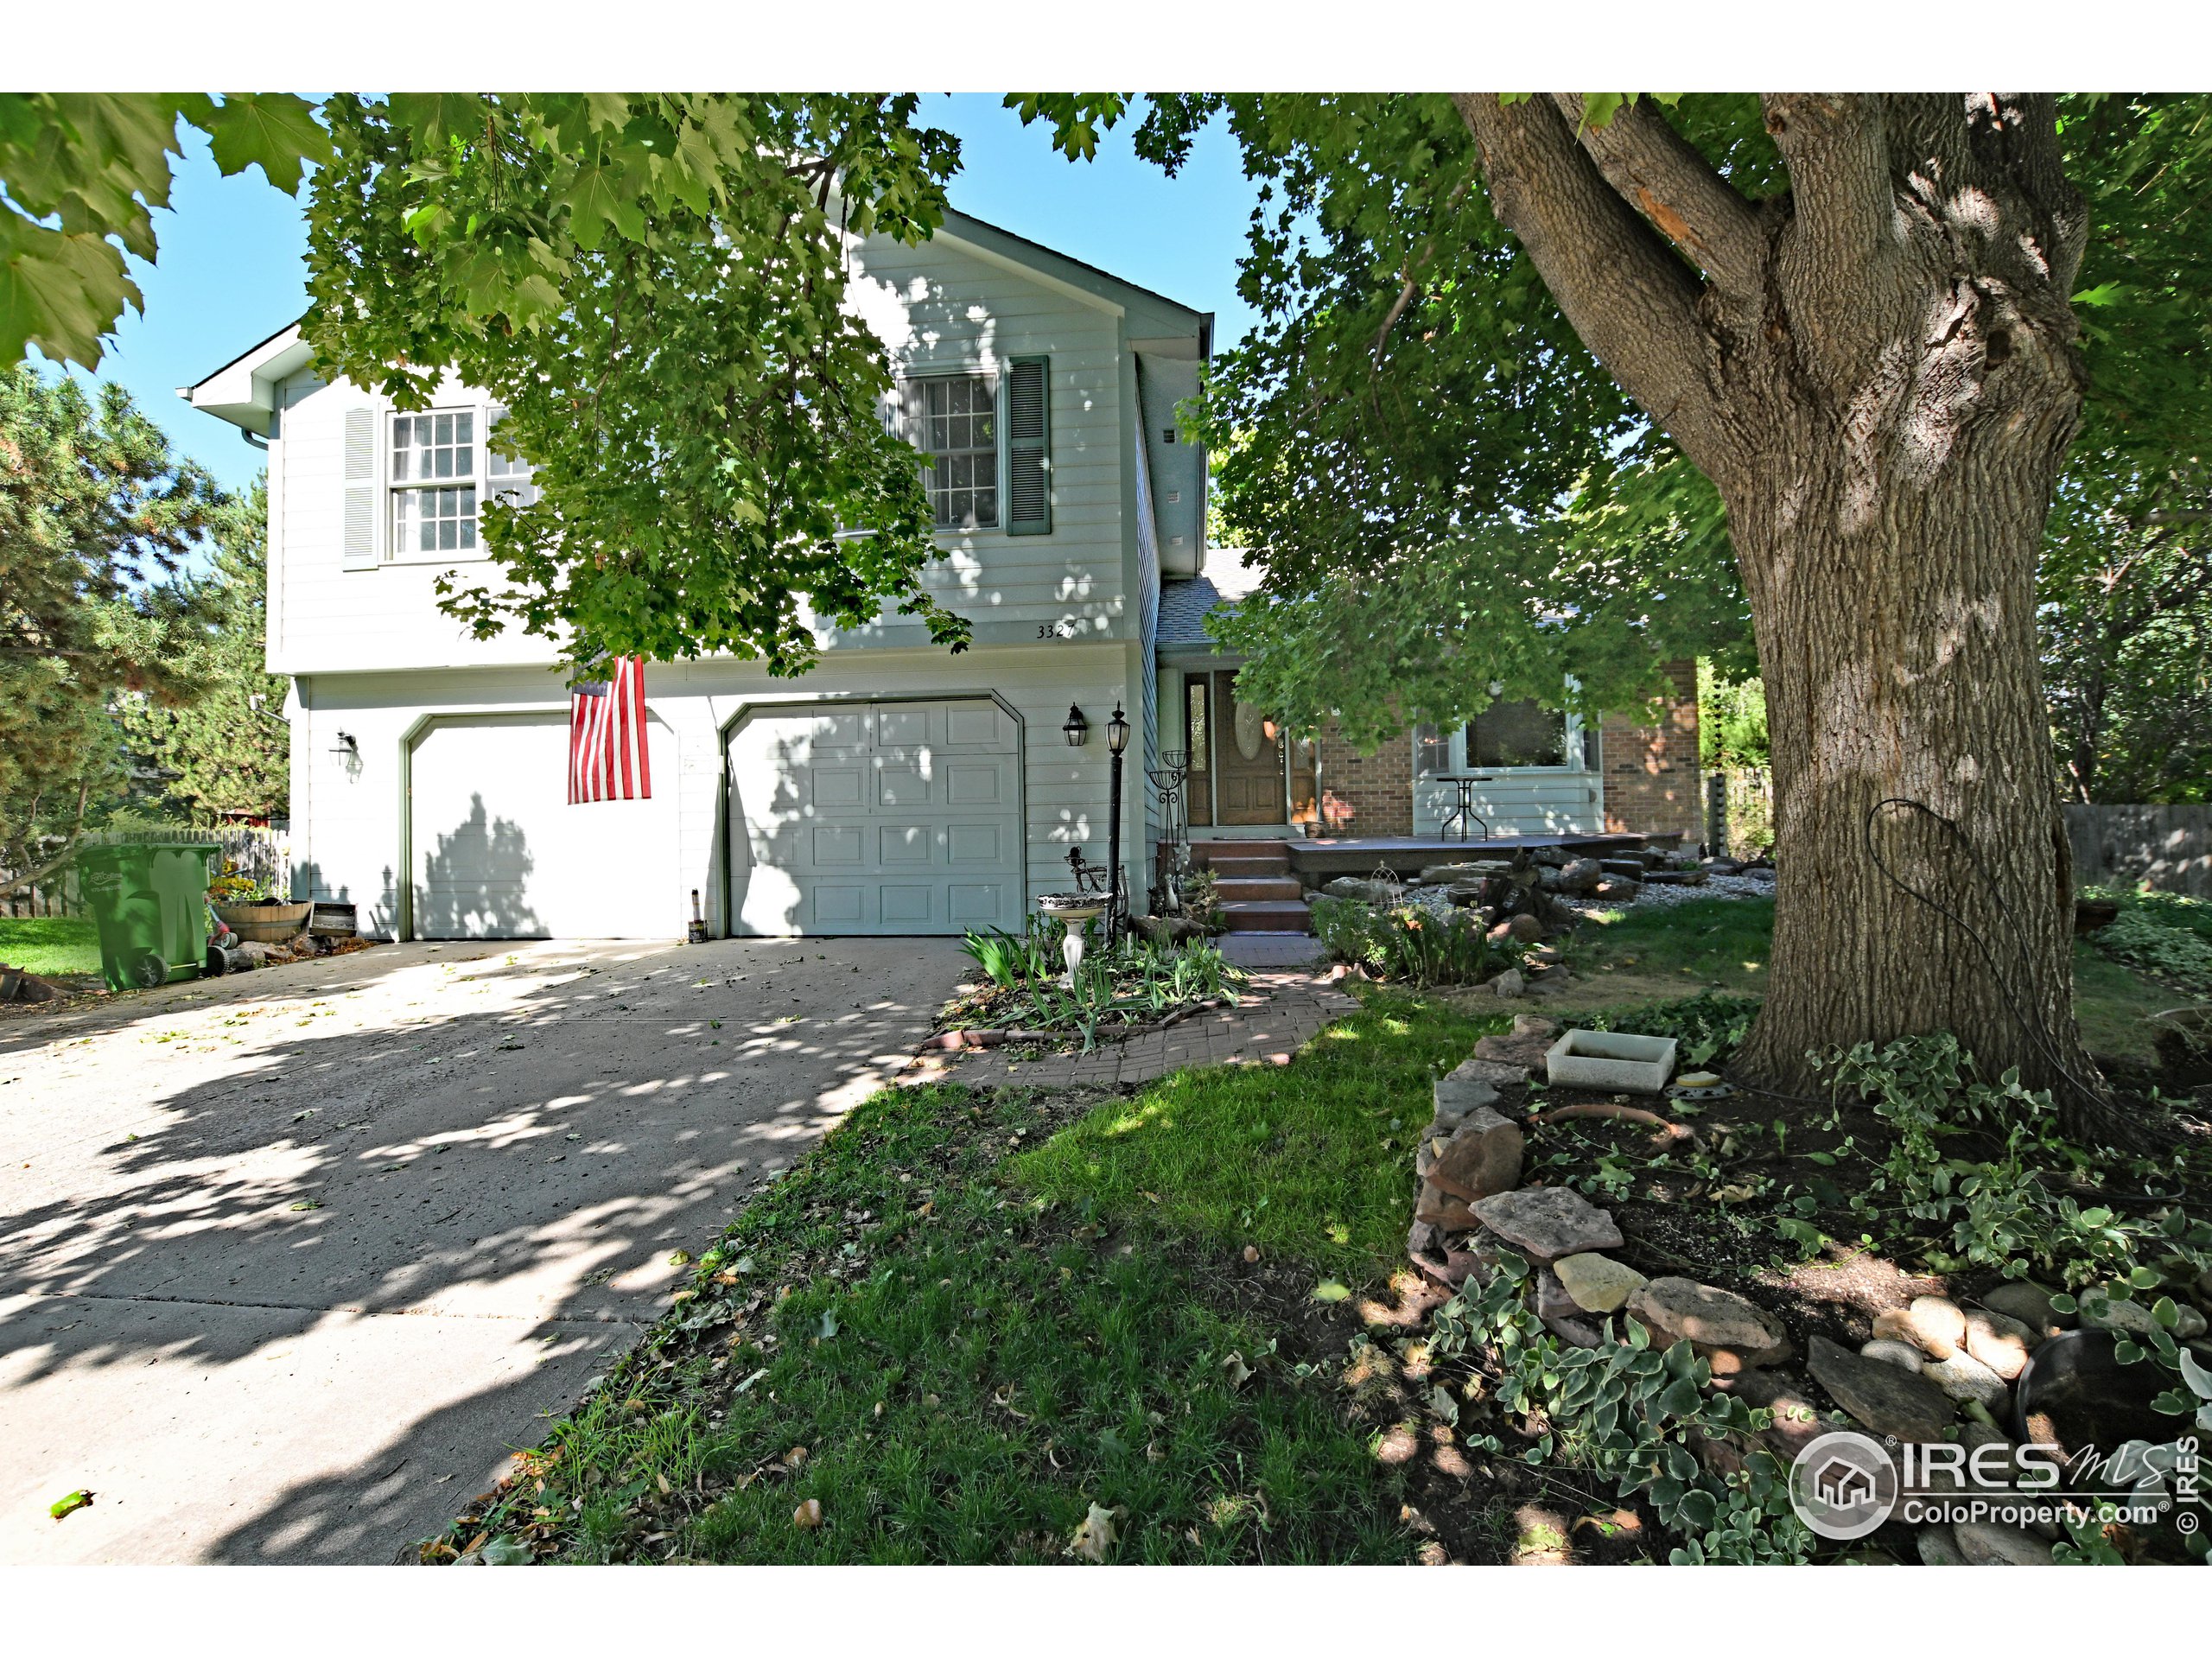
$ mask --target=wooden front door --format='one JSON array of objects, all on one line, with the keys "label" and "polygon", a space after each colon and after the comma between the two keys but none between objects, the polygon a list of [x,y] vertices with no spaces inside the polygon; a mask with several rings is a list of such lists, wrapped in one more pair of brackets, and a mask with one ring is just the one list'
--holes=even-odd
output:
[{"label": "wooden front door", "polygon": [[1213,675],[1214,693],[1211,705],[1217,713],[1212,734],[1218,796],[1215,822],[1224,825],[1286,823],[1287,813],[1285,757],[1281,735],[1268,736],[1261,710],[1236,698],[1233,671],[1217,671]]}]

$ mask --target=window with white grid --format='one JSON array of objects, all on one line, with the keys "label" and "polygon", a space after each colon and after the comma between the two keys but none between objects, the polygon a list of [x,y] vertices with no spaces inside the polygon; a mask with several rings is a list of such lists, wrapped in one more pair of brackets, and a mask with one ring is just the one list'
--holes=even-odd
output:
[{"label": "window with white grid", "polygon": [[541,493],[533,480],[534,467],[518,455],[502,453],[498,436],[499,427],[507,411],[495,405],[486,411],[486,490],[492,499],[521,508],[535,504]]},{"label": "window with white grid", "polygon": [[474,552],[477,548],[477,416],[474,410],[448,410],[393,415],[391,455],[393,518],[392,556],[403,559],[444,552]]},{"label": "window with white grid", "polygon": [[937,528],[952,530],[993,528],[998,525],[998,427],[995,391],[990,378],[981,374],[920,378],[906,383],[904,399],[910,441],[935,461],[924,474]]}]

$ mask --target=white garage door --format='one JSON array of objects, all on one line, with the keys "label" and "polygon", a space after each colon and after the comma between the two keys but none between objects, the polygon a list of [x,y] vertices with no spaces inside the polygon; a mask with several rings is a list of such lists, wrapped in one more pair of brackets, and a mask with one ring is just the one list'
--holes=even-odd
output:
[{"label": "white garage door", "polygon": [[944,934],[1021,925],[1024,851],[1019,804],[1020,734],[1015,722],[993,701],[964,699],[816,706],[790,712],[759,711],[747,717],[730,736],[731,912],[743,934]]},{"label": "white garage door", "polygon": [[410,801],[413,935],[422,938],[671,938],[682,935],[686,919],[678,876],[673,798],[677,783],[675,744],[665,725],[649,720],[654,799],[569,805],[566,797],[567,722],[563,714],[442,721],[419,736],[411,755]]}]

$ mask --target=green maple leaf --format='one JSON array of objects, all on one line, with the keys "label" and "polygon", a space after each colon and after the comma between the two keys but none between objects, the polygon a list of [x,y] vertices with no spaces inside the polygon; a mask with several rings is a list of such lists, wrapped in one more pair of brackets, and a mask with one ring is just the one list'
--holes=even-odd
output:
[{"label": "green maple leaf", "polygon": [[0,214],[0,361],[19,361],[26,342],[35,344],[47,357],[95,369],[103,359],[102,337],[128,304],[143,305],[143,295],[126,273],[121,251],[97,234],[70,234],[38,226],[14,213]]},{"label": "green maple leaf", "polygon": [[314,118],[314,106],[294,95],[277,93],[232,93],[209,113],[206,123],[215,162],[226,177],[258,163],[270,183],[289,194],[297,194],[306,161],[326,166],[334,156],[329,134]]}]

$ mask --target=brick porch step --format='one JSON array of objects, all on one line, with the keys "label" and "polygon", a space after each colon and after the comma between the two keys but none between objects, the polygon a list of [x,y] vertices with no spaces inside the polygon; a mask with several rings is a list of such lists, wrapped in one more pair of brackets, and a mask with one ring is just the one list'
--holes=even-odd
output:
[{"label": "brick porch step", "polygon": [[1225,902],[1220,906],[1227,931],[1237,933],[1272,933],[1311,934],[1311,911],[1303,900],[1271,899]]},{"label": "brick porch step", "polygon": [[1259,876],[1217,874],[1216,893],[1222,903],[1249,901],[1286,900],[1304,900],[1304,890],[1299,880],[1286,874]]},{"label": "brick porch step", "polygon": [[1272,855],[1209,857],[1204,864],[1223,880],[1253,878],[1287,878],[1290,868],[1287,852]]}]

